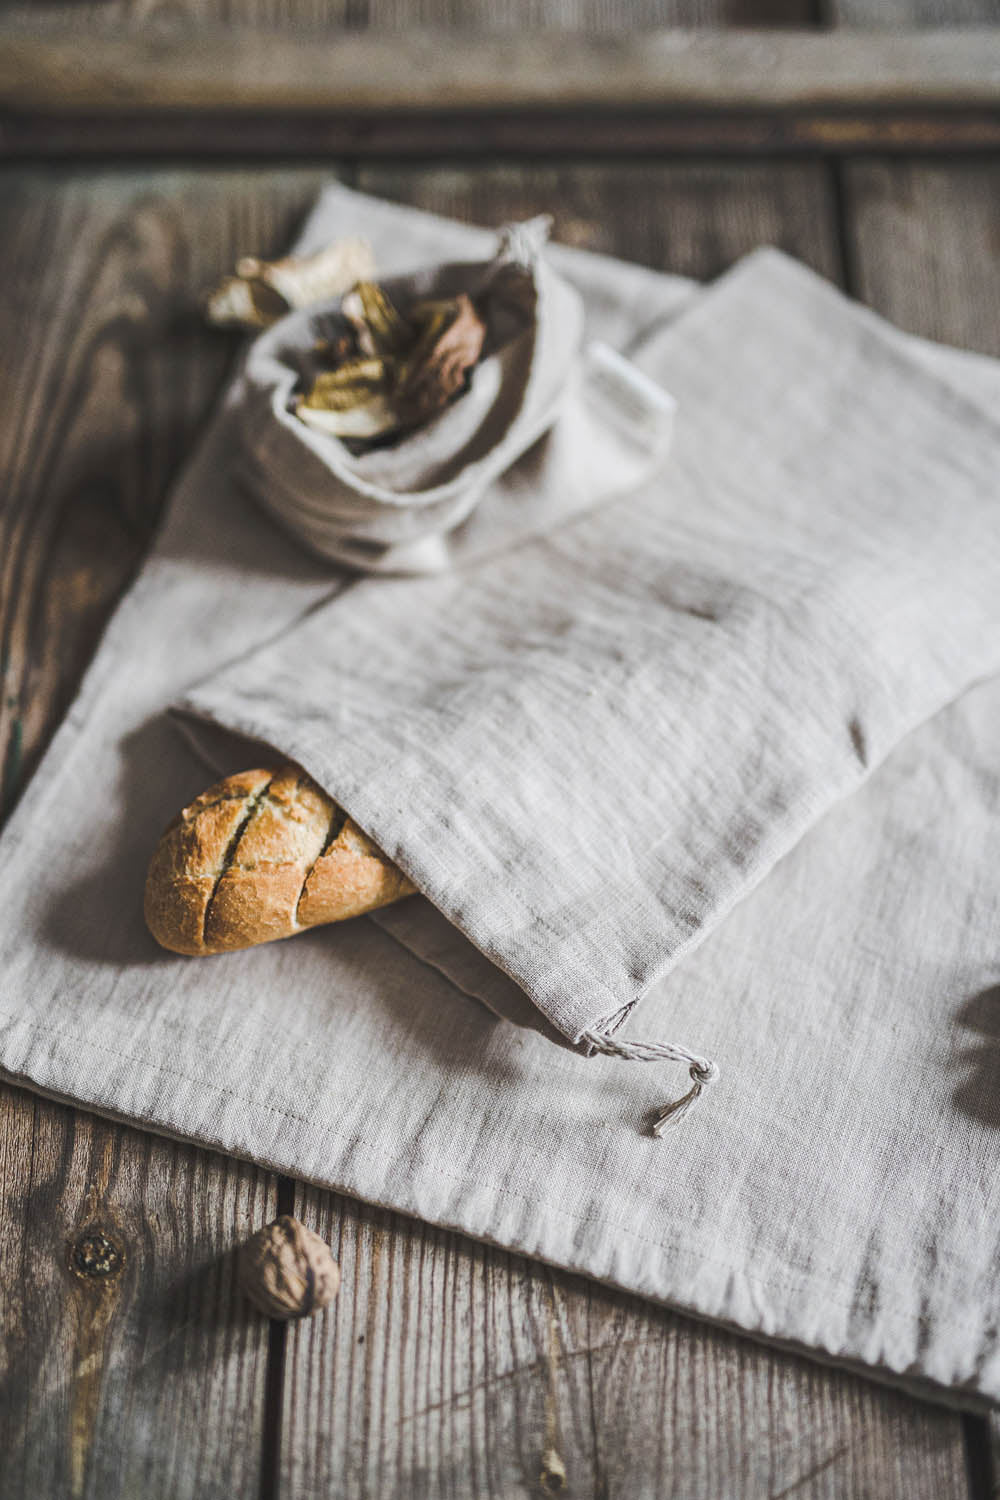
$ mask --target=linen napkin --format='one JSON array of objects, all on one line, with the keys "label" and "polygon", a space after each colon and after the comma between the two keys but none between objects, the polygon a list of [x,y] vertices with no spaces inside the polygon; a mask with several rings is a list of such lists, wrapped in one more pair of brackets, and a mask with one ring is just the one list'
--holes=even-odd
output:
[{"label": "linen napkin", "polygon": [[[153,557],[111,623],[81,692],[0,842],[0,1068],[28,1086],[420,1216],[960,1405],[1000,1401],[997,1267],[1000,995],[996,756],[1000,711],[998,683],[987,682],[903,740],[864,786],[829,812],[642,1002],[643,1035],[694,1035],[719,1060],[724,1079],[675,1133],[656,1143],[635,1130],[657,1095],[646,1070],[556,1047],[530,1026],[499,1022],[440,972],[439,961],[472,990],[495,977],[498,1004],[524,993],[426,902],[260,949],[195,962],[161,954],[141,926],[141,885],[150,850],[167,819],[205,784],[206,773],[163,712],[198,678],[283,632],[347,583],[282,536],[232,482],[238,383],[179,484]],[[311,250],[338,234],[365,233],[386,271],[489,253],[492,236],[333,188],[320,202],[300,248]],[[551,253],[585,298],[589,335],[626,349],[692,299],[687,283],[555,246]],[[892,336],[901,392],[932,370],[942,408],[954,418],[958,467],[984,441],[1000,401],[1000,371],[994,363]],[[409,922],[421,961],[388,934],[389,919]],[[685,464],[682,448],[664,478],[676,486]]]}]

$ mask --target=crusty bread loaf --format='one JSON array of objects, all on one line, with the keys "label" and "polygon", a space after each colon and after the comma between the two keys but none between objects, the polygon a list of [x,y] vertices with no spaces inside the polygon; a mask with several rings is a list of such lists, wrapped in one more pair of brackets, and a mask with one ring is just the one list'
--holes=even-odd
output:
[{"label": "crusty bread loaf", "polygon": [[353,917],[400,899],[414,890],[407,878],[300,768],[287,763],[276,768],[247,771],[229,777],[206,790],[178,815],[162,836],[150,863],[145,890],[144,913],[150,932],[163,947],[188,955],[205,955],[240,949],[292,935],[309,927]]}]

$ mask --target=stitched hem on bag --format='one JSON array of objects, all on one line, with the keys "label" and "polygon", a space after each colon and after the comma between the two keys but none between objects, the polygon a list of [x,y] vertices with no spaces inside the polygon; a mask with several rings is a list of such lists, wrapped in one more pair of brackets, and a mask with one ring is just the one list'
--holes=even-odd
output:
[{"label": "stitched hem on bag", "polygon": [[[513,1198],[544,1214],[554,1214],[576,1224],[596,1226],[661,1251],[672,1252],[703,1264],[715,1266],[763,1290],[779,1288],[792,1293],[805,1290],[817,1280],[813,1276],[796,1279],[761,1279],[730,1261],[673,1241],[655,1239],[624,1223],[594,1215],[580,1215],[481,1176],[476,1181],[502,1197]],[[63,1029],[33,1021],[20,1021],[11,1013],[0,1013],[0,1021],[23,1027],[32,1034],[55,1037],[126,1062],[136,1063],[162,1077],[178,1079],[221,1099],[229,1099],[266,1113],[306,1125],[315,1123],[308,1117],[248,1096],[228,1086],[193,1076],[136,1053],[124,1052]],[[29,1073],[0,1064],[0,1076],[9,1082],[32,1088],[68,1104],[105,1113],[119,1121],[175,1139],[223,1151],[288,1175],[301,1176],[294,1166],[236,1147],[224,1137],[200,1136],[173,1130],[145,1117],[116,1111],[95,1099],[88,1100],[48,1090]],[[1000,1391],[996,1397],[939,1383],[933,1376],[914,1375],[889,1365],[874,1366],[855,1356],[845,1356],[827,1349],[826,1357],[837,1365],[853,1364],[858,1373],[880,1373],[890,1384],[919,1385],[926,1395],[956,1401],[956,1391],[966,1398],[965,1405],[1000,1406]],[[380,1144],[324,1124],[324,1135],[355,1146],[361,1144],[388,1161]],[[823,1354],[822,1349],[758,1329],[755,1335],[768,1344],[782,1344],[808,1354]],[[714,1314],[694,1306],[694,1314],[725,1324],[738,1332],[754,1335],[755,1330],[721,1314]],[[824,1303],[848,1314],[855,1312],[855,1301],[833,1296],[823,1287]],[[303,1177],[329,1190],[364,1196],[349,1184]],[[604,1282],[608,1278],[568,1259],[554,1263],[589,1275]],[[435,1220],[466,1234],[486,1239],[490,1237],[457,1222]],[[468,1179],[437,1166],[435,1174],[462,1186]],[[658,1300],[687,1311],[692,1309],[674,1297],[664,1296]],[[383,1204],[403,1212],[418,1212],[397,1202]],[[623,1283],[614,1283],[650,1300],[649,1294]],[[905,1309],[889,1308],[896,1316],[909,1319],[911,1314]],[[788,1271],[801,1270],[785,1261]],[[522,1253],[533,1254],[532,1250],[522,1248]]]}]

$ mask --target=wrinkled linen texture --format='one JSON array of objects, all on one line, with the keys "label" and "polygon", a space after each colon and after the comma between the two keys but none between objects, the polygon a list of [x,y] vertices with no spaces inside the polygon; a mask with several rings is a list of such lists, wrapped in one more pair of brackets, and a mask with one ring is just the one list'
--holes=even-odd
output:
[{"label": "wrinkled linen texture", "polygon": [[[997,366],[898,336],[777,256],[756,256],[710,290],[555,246],[552,259],[585,297],[589,333],[628,350],[681,399],[675,456],[655,486],[473,567],[435,579],[351,581],[308,557],[244,500],[231,475],[238,383],[185,473],[152,558],[111,624],[81,692],[5,833],[0,871],[4,1073],[43,1092],[225,1150],[566,1266],[686,1310],[963,1404],[999,1400],[997,1151],[999,684],[986,679],[997,663]],[[163,709],[186,698],[199,713],[298,753],[419,876],[424,896],[368,919],[247,952],[196,962],[160,953],[141,925],[144,864],[164,823],[205,784],[205,770]],[[644,996],[622,1035],[681,1036],[717,1058],[724,1077],[674,1133],[655,1142],[636,1126],[663,1095],[654,1069],[552,1046],[542,1015],[565,1037]],[[318,204],[303,246],[346,232],[367,234],[385,273],[490,250],[493,237],[334,188]],[[552,705],[573,776],[593,727],[604,725],[590,805],[557,787],[558,839],[549,802]],[[457,776],[448,738],[497,731],[491,697],[513,714],[546,710],[519,739],[512,724]],[[467,824],[505,756],[514,790],[484,838]],[[523,918],[524,880],[575,871],[540,922]],[[515,893],[485,930],[481,858]],[[600,881],[638,901],[629,932],[594,902]],[[327,652],[343,662],[332,702],[314,693]],[[520,570],[562,582],[548,599],[520,587]],[[447,864],[474,832],[480,843],[455,881]],[[443,820],[428,746],[455,803]],[[60,860],[39,830],[59,824]]]},{"label": "wrinkled linen texture", "polygon": [[831,802],[853,788],[906,732],[1000,663],[1000,516],[995,489],[1000,429],[932,376],[902,364],[892,332],[781,255],[752,256],[640,351],[641,365],[676,394],[682,414],[672,466],[638,493],[480,566],[432,580],[362,581],[273,644],[202,684],[187,701],[196,712],[281,748],[301,762],[404,869],[425,894],[572,1039],[615,1022],[759,879]]}]

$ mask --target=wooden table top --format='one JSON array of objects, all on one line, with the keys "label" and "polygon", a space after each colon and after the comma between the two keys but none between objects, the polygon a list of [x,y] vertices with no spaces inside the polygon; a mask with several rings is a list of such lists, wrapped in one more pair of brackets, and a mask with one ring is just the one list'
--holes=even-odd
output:
[{"label": "wooden table top", "polygon": [[[0,1089],[0,1290],[4,1332],[0,1497],[166,1498],[513,1500],[540,1495],[667,1500],[848,1497],[955,1500],[1000,1494],[990,1423],[706,1325],[507,1252],[3,1085]],[[980,139],[966,152],[854,149],[763,150],[755,137],[720,156],[719,141],[583,159],[563,135],[551,149],[439,153],[434,161],[361,152],[320,165],[274,161],[149,160],[121,145],[128,162],[55,160],[43,148],[11,149],[0,117],[0,388],[0,622],[3,676],[0,727],[4,807],[13,805],[71,699],[109,613],[143,559],[171,484],[229,371],[239,344],[201,323],[197,297],[245,251],[279,252],[329,172],[364,190],[487,225],[549,209],[558,239],[697,277],[711,277],[760,242],[779,244],[908,330],[1000,356],[1000,158]],[[269,1325],[238,1297],[232,1250],[276,1212],[294,1212],[333,1244],[344,1286],[334,1309],[299,1326]],[[877,0],[837,0],[829,14],[810,4],[643,3],[626,8],[630,23],[870,24],[881,18]],[[503,11],[531,22],[614,29],[626,0],[524,1]],[[995,0],[946,5],[892,0],[894,20],[997,22]],[[398,26],[402,3],[341,1],[339,24]],[[111,1276],[85,1275],[78,1244],[96,1230],[120,1253]],[[488,7],[425,2],[414,19],[469,22]],[[309,0],[262,1],[250,20],[303,21]],[[156,9],[109,0],[74,9],[107,18]],[[173,10],[228,17],[225,0]],[[316,0],[310,23],[331,17]]]}]

